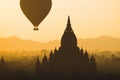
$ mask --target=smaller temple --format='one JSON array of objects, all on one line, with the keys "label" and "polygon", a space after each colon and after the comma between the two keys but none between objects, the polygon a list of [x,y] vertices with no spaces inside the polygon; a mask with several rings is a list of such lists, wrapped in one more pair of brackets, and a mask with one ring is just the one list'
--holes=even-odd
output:
[{"label": "smaller temple", "polygon": [[[77,39],[75,34],[71,26],[70,17],[68,17],[67,25],[63,35],[61,39],[61,45],[58,50],[57,48],[56,50],[56,47],[54,51],[51,51],[49,59],[48,59],[46,55],[44,57],[41,64],[41,68],[38,69],[44,77],[45,76],[48,75],[49,79],[54,80],[82,80],[80,79],[84,80],[88,80],[88,79],[85,78],[89,78],[89,79],[90,80],[90,76],[91,77],[95,75],[96,73],[96,64],[95,59],[93,55],[90,57],[86,49],[85,52],[83,49],[78,47],[77,44]],[[54,77],[55,79],[52,78]],[[38,60],[37,61],[38,63]],[[38,65],[39,67],[39,64]]]}]

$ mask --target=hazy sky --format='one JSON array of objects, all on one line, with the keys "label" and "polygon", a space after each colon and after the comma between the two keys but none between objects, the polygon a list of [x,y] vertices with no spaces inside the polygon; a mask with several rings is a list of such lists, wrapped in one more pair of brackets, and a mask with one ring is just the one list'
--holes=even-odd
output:
[{"label": "hazy sky", "polygon": [[25,16],[21,10],[19,4],[20,0],[0,0],[0,37],[4,37],[17,36],[23,39],[29,39],[37,41],[44,42],[51,40],[61,39],[61,37],[63,33],[66,26],[67,18],[69,14],[71,17],[71,19],[72,27],[76,34],[78,38],[87,38],[96,37],[104,35],[107,35],[115,37],[120,37],[120,0],[52,0],[53,6],[52,4],[52,8],[50,12],[43,22],[39,25],[39,31],[33,31],[33,26],[30,22]]}]

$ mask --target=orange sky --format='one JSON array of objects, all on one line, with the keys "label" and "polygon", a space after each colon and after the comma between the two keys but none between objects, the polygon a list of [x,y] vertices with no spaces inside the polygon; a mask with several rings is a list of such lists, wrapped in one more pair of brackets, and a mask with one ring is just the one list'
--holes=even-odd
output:
[{"label": "orange sky", "polygon": [[120,37],[120,0],[52,0],[53,4],[52,8],[49,14],[45,19],[39,26],[39,31],[33,31],[33,26],[29,21],[24,15],[21,10],[19,4],[20,0],[1,0],[0,3],[0,37],[4,37],[17,36],[23,39],[30,39],[35,41],[46,42],[46,41],[60,39],[63,33],[66,26],[67,18],[68,15],[72,16],[71,17],[72,25],[75,32],[78,38],[87,38],[96,37],[104,35],[107,35],[115,37]]}]

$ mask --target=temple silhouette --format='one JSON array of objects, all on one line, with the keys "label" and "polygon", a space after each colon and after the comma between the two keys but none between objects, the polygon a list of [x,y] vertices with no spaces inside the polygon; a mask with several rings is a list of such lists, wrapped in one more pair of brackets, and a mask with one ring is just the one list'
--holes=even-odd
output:
[{"label": "temple silhouette", "polygon": [[44,55],[44,59],[43,57],[42,62],[39,61],[39,57],[37,57],[36,66],[35,70],[37,78],[39,77],[40,78],[43,80],[89,80],[87,79],[92,80],[94,80],[94,77],[96,73],[96,63],[95,59],[93,55],[91,56],[90,57],[86,49],[84,52],[83,48],[79,48],[77,45],[77,39],[75,34],[71,26],[70,17],[68,17],[67,25],[63,35],[61,39],[61,46],[57,49],[55,48],[53,52],[51,49],[50,56],[48,59],[46,55]]},{"label": "temple silhouette", "polygon": [[[67,25],[65,30],[61,39],[61,44],[59,48],[58,49],[56,48],[50,52],[49,56],[46,55],[46,53],[42,59],[38,55],[37,58],[34,58],[34,60],[31,59],[29,63],[27,64],[23,62],[26,61],[26,57],[25,60],[21,61],[21,58],[19,61],[15,62],[8,62],[6,58],[3,56],[0,57],[0,80],[120,80],[120,74],[118,71],[117,73],[111,72],[107,73],[101,70],[99,66],[105,67],[103,63],[102,65],[98,64],[97,61],[97,56],[91,55],[85,50],[83,48],[79,48],[77,45],[77,39],[75,34],[71,26],[70,17],[68,17]],[[113,63],[115,59],[115,61],[120,62],[113,54],[114,59],[110,59],[106,59],[103,61],[108,60],[106,61],[110,60],[110,63]],[[108,67],[109,67],[109,65],[105,66]],[[103,58],[102,56],[99,58]],[[112,65],[116,64],[118,63],[115,63]],[[17,65],[20,64],[22,65]],[[111,62],[112,60],[113,62]],[[97,63],[97,65],[95,64]]]}]

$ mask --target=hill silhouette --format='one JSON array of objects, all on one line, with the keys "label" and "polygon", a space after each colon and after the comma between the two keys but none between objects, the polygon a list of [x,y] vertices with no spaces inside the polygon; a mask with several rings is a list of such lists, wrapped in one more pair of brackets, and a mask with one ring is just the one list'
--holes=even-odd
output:
[{"label": "hill silhouette", "polygon": [[120,50],[120,38],[116,38],[108,36],[100,36],[102,37],[93,38],[83,39],[79,39],[78,42],[79,46],[83,46],[85,48],[89,50],[109,50],[113,51],[111,50],[117,51],[115,50]]},{"label": "hill silhouette", "polygon": [[[44,43],[34,41],[30,40],[26,40],[18,38],[19,37],[11,36],[13,37],[5,38],[0,38],[0,51],[14,51],[18,50],[16,51],[22,50],[26,51],[37,50],[47,49],[48,50],[54,49],[55,47],[59,48],[57,47],[60,46],[59,40],[55,40]],[[98,50],[120,50],[120,38],[116,38],[108,36],[102,36],[100,37],[94,38],[80,39],[79,37],[78,42],[78,46],[81,47],[82,47],[89,50],[89,51]]]}]

